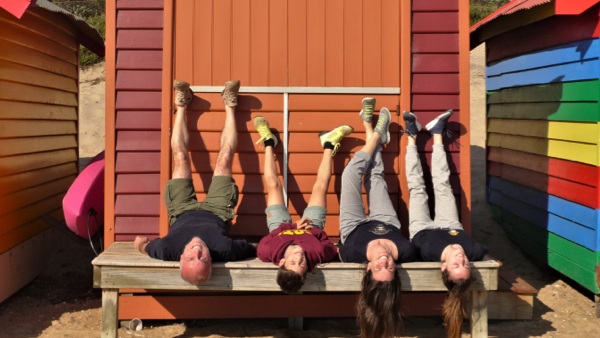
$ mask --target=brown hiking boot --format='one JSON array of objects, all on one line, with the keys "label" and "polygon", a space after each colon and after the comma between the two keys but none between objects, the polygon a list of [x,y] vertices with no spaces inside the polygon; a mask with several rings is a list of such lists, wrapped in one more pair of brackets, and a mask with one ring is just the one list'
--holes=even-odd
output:
[{"label": "brown hiking boot", "polygon": [[174,82],[175,97],[174,102],[176,106],[183,107],[187,107],[191,102],[193,98],[193,92],[190,88],[190,84],[186,82],[179,80],[175,79]]},{"label": "brown hiking boot", "polygon": [[237,102],[238,94],[240,86],[240,81],[238,80],[230,80],[225,83],[225,88],[222,93],[222,98],[225,106],[233,107],[237,106]]}]

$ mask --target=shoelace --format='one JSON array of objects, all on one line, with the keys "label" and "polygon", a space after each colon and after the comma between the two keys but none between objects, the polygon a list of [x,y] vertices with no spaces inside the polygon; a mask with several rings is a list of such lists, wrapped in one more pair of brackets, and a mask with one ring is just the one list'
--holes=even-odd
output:
[{"label": "shoelace", "polygon": [[340,130],[336,130],[333,135],[331,143],[334,144],[334,148],[332,152],[332,157],[335,156],[341,145],[341,140],[345,137],[344,133]]},{"label": "shoelace", "polygon": [[376,126],[375,129],[383,130],[383,126],[387,123],[386,118],[382,118],[381,114],[380,117]]},{"label": "shoelace", "polygon": [[364,107],[364,111],[363,116],[367,117],[365,118],[369,118],[373,115],[374,107],[373,105],[365,105]]},{"label": "shoelace", "polygon": [[448,137],[449,138],[451,138],[453,133],[452,132],[451,130],[446,129],[443,131],[442,132],[443,137],[444,135]]},{"label": "shoelace", "polygon": [[[267,125],[264,125],[257,127],[258,134],[262,136],[261,137],[255,144],[258,144],[265,141],[269,139],[272,139],[272,135],[269,128],[268,129]],[[260,146],[260,149],[264,149],[264,142],[262,146]]]},{"label": "shoelace", "polygon": [[332,157],[335,156],[341,145],[341,143],[336,143],[334,146],[334,148],[332,152]]}]

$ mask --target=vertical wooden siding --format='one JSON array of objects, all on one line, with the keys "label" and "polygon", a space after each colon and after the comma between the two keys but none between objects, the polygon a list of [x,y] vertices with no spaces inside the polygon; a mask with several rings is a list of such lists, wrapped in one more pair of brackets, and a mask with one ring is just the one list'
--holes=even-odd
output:
[{"label": "vertical wooden siding", "polygon": [[39,217],[47,213],[62,220],[62,199],[77,175],[78,67],[78,45],[76,41],[76,31],[68,21],[32,8],[19,20],[4,11],[0,12],[0,128],[0,254],[21,243],[46,229],[50,226]]}]

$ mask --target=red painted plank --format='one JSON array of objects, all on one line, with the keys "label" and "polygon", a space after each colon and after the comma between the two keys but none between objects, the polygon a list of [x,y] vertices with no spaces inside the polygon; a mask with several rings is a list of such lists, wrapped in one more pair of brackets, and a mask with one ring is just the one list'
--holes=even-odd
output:
[{"label": "red painted plank", "polygon": [[[240,193],[246,194],[259,193],[267,193],[266,187],[263,181],[263,175],[255,174],[251,174],[245,175],[241,174],[237,174],[232,176],[235,182],[238,187]],[[207,192],[212,181],[212,174],[207,173],[205,174],[201,174],[193,173],[192,177],[194,184],[195,191],[198,193],[203,193]],[[282,176],[279,176],[280,182],[282,182]]]},{"label": "red painted plank", "polygon": [[[264,165],[264,153],[236,153],[234,156],[232,166],[232,170],[234,174],[262,174]],[[218,153],[214,152],[207,153],[205,152],[191,152],[190,154],[192,170],[193,173],[213,173]],[[277,164],[279,173],[281,173],[283,161],[280,154],[276,154],[277,158]]]},{"label": "red painted plank", "polygon": [[[238,97],[238,105],[236,108],[236,114],[240,112],[249,111],[274,112],[282,112],[283,108],[283,94],[240,94]],[[220,93],[196,93],[195,97],[189,107],[188,106],[189,111],[224,111],[223,101]]]},{"label": "red painted plank", "polygon": [[413,34],[412,45],[412,53],[459,53],[459,34]]},{"label": "red painted plank", "polygon": [[[289,174],[313,174],[317,172],[322,154],[317,154],[291,153],[289,156]],[[383,160],[385,169],[384,172],[390,174],[397,174],[396,168],[398,168],[399,158],[399,154],[389,153],[383,153]],[[333,159],[333,172],[336,174],[341,174],[353,155],[348,153],[343,153],[335,156]]]},{"label": "red painted plank", "polygon": [[116,159],[115,174],[128,173],[155,173],[160,171],[160,153],[158,152],[132,153],[126,152],[117,152]]},{"label": "red painted plank", "polygon": [[[288,140],[289,140],[288,148],[291,153],[301,152],[304,153],[321,153],[323,148],[318,137],[318,133],[290,133]],[[345,138],[341,143],[338,153],[346,153],[359,151],[365,144],[366,134],[362,133],[353,133],[353,134]],[[399,153],[399,137],[398,133],[390,133],[391,139],[390,143],[383,149],[383,153]]]},{"label": "red painted plank", "polygon": [[127,235],[150,234],[158,234],[159,230],[159,217],[115,217],[115,233],[118,235]]},{"label": "red painted plank", "polygon": [[155,51],[133,50],[117,50],[116,65],[116,69],[154,69],[158,70],[162,69],[162,51]]},{"label": "red painted plank", "polygon": [[292,1],[288,3],[288,48],[289,52],[288,57],[289,67],[288,65],[289,83],[290,86],[307,86],[307,1]]},{"label": "red painted plank", "polygon": [[[192,111],[187,114],[187,122],[188,128],[191,132],[202,131],[221,132],[223,128],[225,120],[225,112],[213,112],[207,113]],[[283,130],[283,113],[277,113],[253,112],[236,111],[236,128],[238,132],[256,132],[253,122],[254,117],[259,116],[264,116],[269,122],[270,128],[274,133],[275,131],[282,132]]]},{"label": "red painted plank", "polygon": [[[417,141],[418,152],[433,152],[433,138],[429,132],[422,130],[419,134]],[[451,134],[450,138],[444,137],[444,148],[446,152],[459,152],[461,148],[461,144],[460,135],[457,131]],[[450,123],[449,126],[453,126],[454,128],[448,130],[458,129],[459,125],[456,123]]]},{"label": "red painted plank", "polygon": [[250,29],[251,37],[250,76],[251,81],[249,85],[254,86],[268,86],[269,72],[269,0],[253,0],[250,2],[251,8],[251,25]]},{"label": "red painted plank", "polygon": [[163,46],[163,30],[128,30],[120,29],[117,30],[116,49],[152,49],[161,50]]},{"label": "red painted plank", "polygon": [[[194,152],[219,152],[221,148],[220,141],[221,132],[199,132],[199,133],[190,133],[189,151]],[[260,135],[255,132],[250,133],[246,132],[238,133],[238,145],[236,149],[237,153],[264,153],[264,149],[262,149],[255,143],[260,139]],[[283,147],[278,146],[275,150],[276,153],[283,153]],[[317,138],[315,136],[316,143],[320,144]]]},{"label": "red painted plank", "polygon": [[458,33],[458,12],[419,12],[413,13],[412,32],[415,33]]},{"label": "red painted plank", "polygon": [[[419,123],[421,124],[423,128],[431,121],[441,114],[445,112],[445,110],[433,111],[426,111],[412,110],[417,115]],[[447,125],[447,129],[448,129],[454,132],[458,132],[460,125],[460,111],[454,110],[453,116],[451,116]]]},{"label": "red painted plank", "polygon": [[230,230],[230,236],[239,237],[260,237],[264,236],[268,234],[268,229],[266,221],[266,215],[240,215],[238,214],[234,220],[232,226]]},{"label": "red painted plank", "polygon": [[[338,95],[308,94],[304,95],[298,94],[289,94],[289,111],[337,111],[355,111],[358,113],[362,108],[362,99],[366,96],[362,95]],[[391,112],[395,112],[398,101],[398,95],[375,95],[377,102],[377,107],[387,107]]]},{"label": "red painted plank", "polygon": [[148,194],[146,195],[116,195],[115,210],[115,216],[159,216],[159,211],[161,199],[159,194]]},{"label": "red painted plank", "polygon": [[487,164],[487,174],[493,176],[501,177],[502,173],[502,167],[503,165],[501,163],[488,161]]},{"label": "red painted plank", "polygon": [[[308,207],[308,203],[311,197],[311,193],[305,194],[291,193],[288,195],[289,199],[288,209],[289,209],[291,215],[302,215],[307,207]],[[327,215],[339,215],[340,206],[339,204],[340,198],[339,194],[326,194],[327,208]],[[399,194],[390,194],[390,198],[397,211]],[[363,204],[365,207],[368,215],[369,210],[367,199],[367,194],[362,195]],[[260,210],[263,215],[265,210]]]},{"label": "red painted plank", "polygon": [[116,29],[163,29],[163,10],[117,10],[117,16]]},{"label": "red painted plank", "polygon": [[118,91],[116,97],[116,103],[115,108],[118,110],[161,110],[161,92],[140,92]]},{"label": "red painted plank", "polygon": [[116,117],[115,130],[161,130],[161,115],[160,111],[116,111]]},{"label": "red painted plank", "polygon": [[161,189],[160,184],[160,174],[121,174],[116,176],[116,183],[115,194],[153,194],[160,193]]},{"label": "red painted plank", "polygon": [[459,73],[459,54],[413,54],[412,59],[412,73]]},{"label": "red painted plank", "polygon": [[326,60],[325,72],[326,80],[326,86],[335,87],[342,87],[344,84],[344,21],[343,15],[339,15],[344,11],[344,0],[326,0],[326,15],[325,24],[326,44],[325,48]]},{"label": "red painted plank", "polygon": [[164,5],[164,0],[116,0],[116,8],[119,9],[163,9]]},{"label": "red painted plank", "polygon": [[160,131],[118,131],[116,137],[116,151],[160,151]]},{"label": "red painted plank", "polygon": [[150,70],[117,70],[116,90],[136,90],[140,91],[149,90],[156,90],[160,91],[162,88],[161,79],[162,75],[162,71]]},{"label": "red painted plank", "polygon": [[458,0],[413,0],[412,5],[412,11],[415,12],[453,11],[459,11],[459,5]]},{"label": "red painted plank", "polygon": [[452,109],[456,110],[460,109],[460,95],[412,95],[413,104],[412,106],[413,110],[443,110]]},{"label": "red painted plank", "polygon": [[414,74],[412,84],[412,94],[458,94],[460,91],[459,74]]}]

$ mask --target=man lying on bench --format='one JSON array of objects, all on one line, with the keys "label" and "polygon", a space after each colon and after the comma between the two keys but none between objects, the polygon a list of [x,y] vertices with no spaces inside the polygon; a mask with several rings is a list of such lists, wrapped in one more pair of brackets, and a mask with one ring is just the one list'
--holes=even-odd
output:
[{"label": "man lying on bench", "polygon": [[253,122],[261,137],[260,142],[264,142],[265,152],[265,160],[264,175],[268,192],[266,213],[267,217],[267,223],[270,234],[264,237],[258,245],[258,258],[266,262],[272,262],[280,267],[277,276],[277,282],[283,292],[289,293],[296,292],[303,286],[307,272],[311,272],[315,266],[321,263],[331,262],[338,254],[337,249],[328,238],[327,234],[323,231],[327,212],[327,205],[326,196],[331,177],[332,167],[332,158],[339,148],[341,140],[352,133],[353,128],[349,126],[341,126],[330,132],[322,132],[319,136],[324,151],[310,199],[301,219],[293,223],[288,209],[285,205],[282,187],[278,177],[274,154],[274,149],[278,143],[276,136],[270,131],[268,122],[263,116],[256,116]]},{"label": "man lying on bench", "polygon": [[228,236],[232,220],[235,216],[234,209],[238,202],[238,189],[232,176],[232,162],[237,143],[237,134],[234,114],[240,85],[240,81],[228,81],[222,94],[225,110],[225,122],[220,141],[221,147],[217,159],[213,177],[207,195],[201,204],[197,199],[192,179],[190,158],[188,150],[189,136],[186,121],[186,108],[192,102],[193,94],[188,83],[175,80],[175,104],[177,108],[171,141],[173,156],[173,178],[167,183],[164,198],[168,211],[171,226],[167,235],[148,243],[147,237],[137,236],[134,243],[136,249],[150,257],[168,261],[180,261],[181,277],[191,285],[200,285],[210,278],[212,261],[222,262],[242,260],[256,255],[256,248],[245,240],[232,240]]}]

